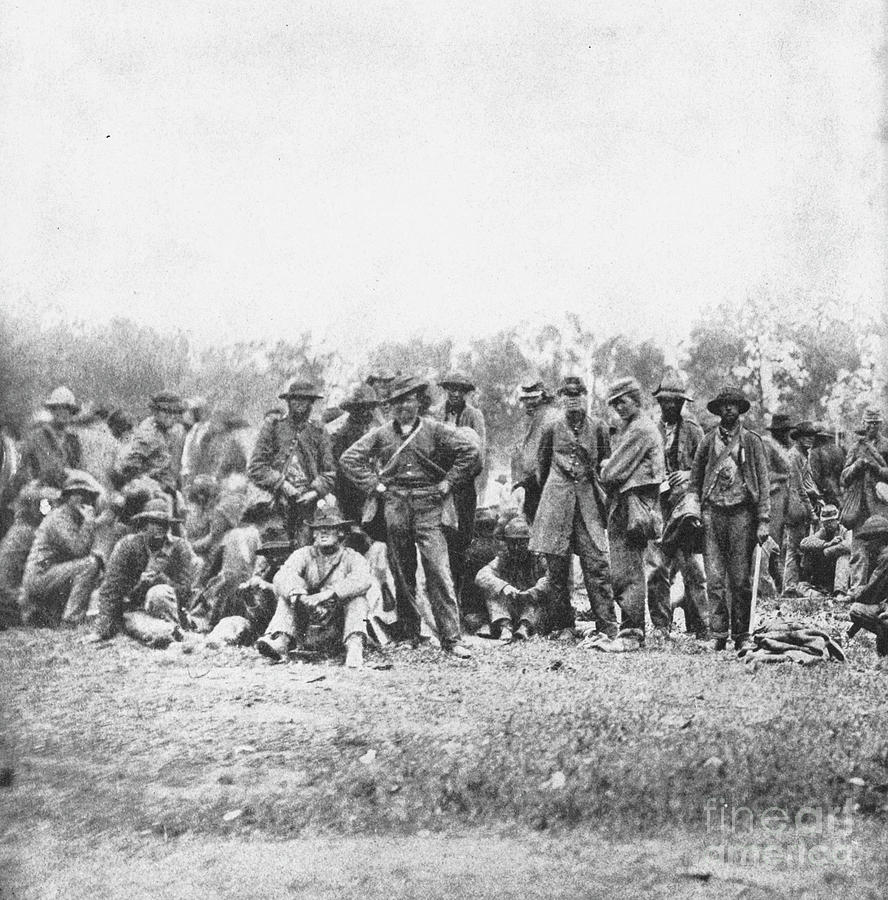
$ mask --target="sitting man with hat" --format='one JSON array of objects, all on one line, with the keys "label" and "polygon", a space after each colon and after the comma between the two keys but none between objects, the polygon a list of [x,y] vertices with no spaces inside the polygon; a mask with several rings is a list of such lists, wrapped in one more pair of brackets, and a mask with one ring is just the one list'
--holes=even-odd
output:
[{"label": "sitting man with hat", "polygon": [[542,381],[537,381],[531,384],[522,386],[519,401],[524,409],[526,419],[524,432],[520,441],[512,450],[511,459],[511,475],[513,490],[523,489],[522,511],[528,522],[532,525],[537,511],[542,493],[538,469],[538,449],[543,428],[546,423],[559,415],[560,411],[554,407],[554,398],[546,389]]},{"label": "sitting man with hat", "polygon": [[770,490],[770,534],[778,550],[768,556],[768,569],[775,586],[779,589],[782,585],[784,562],[783,552],[784,542],[785,516],[788,498],[790,470],[789,452],[792,446],[789,434],[792,428],[792,417],[786,412],[776,412],[771,415],[771,420],[766,430],[770,432],[762,437],[769,472]]},{"label": "sitting man with hat", "polygon": [[866,582],[868,561],[867,548],[859,538],[857,531],[870,516],[884,514],[888,508],[877,494],[877,486],[888,481],[888,440],[881,433],[883,418],[879,410],[872,408],[865,411],[862,428],[857,441],[849,450],[841,477],[841,484],[844,494],[840,515],[843,524],[853,531],[851,562],[851,592],[861,589]]},{"label": "sitting man with hat", "polygon": [[[835,505],[827,504],[821,508],[819,519],[820,528],[813,534],[801,540],[800,545],[802,556],[801,574],[814,589],[827,595],[845,595],[849,592],[850,570],[851,534],[839,521],[839,510]],[[804,586],[800,583],[799,590]]]},{"label": "sitting man with hat", "polygon": [[344,519],[333,509],[328,508],[318,512],[308,525],[313,535],[313,543],[294,551],[274,577],[273,583],[278,605],[264,635],[255,644],[261,654],[275,660],[286,660],[291,649],[330,651],[344,644],[346,649],[345,666],[352,668],[362,667],[367,614],[367,594],[371,586],[370,570],[364,557],[355,550],[341,546],[350,522]]},{"label": "sitting man with hat", "polygon": [[[676,541],[649,542],[646,554],[648,602],[654,627],[660,627],[667,635],[672,625],[671,585],[677,571],[681,572],[684,584],[683,608],[687,632],[699,638],[707,638],[708,599],[705,568],[702,551],[694,535],[702,530],[694,523],[694,529],[676,527]],[[668,525],[683,515],[695,512],[699,523],[699,510],[686,511],[687,504],[680,503],[686,496],[692,462],[703,436],[702,428],[695,421],[682,417],[683,404],[693,402],[681,380],[674,376],[662,380],[653,395],[660,407],[661,415],[658,426],[665,450],[666,482],[660,487],[660,504],[664,523]]]},{"label": "sitting man with hat", "polygon": [[733,637],[735,646],[738,650],[749,635],[752,594],[752,565],[756,544],[765,544],[770,536],[770,485],[764,445],[758,434],[744,427],[740,418],[751,406],[739,388],[726,387],[707,406],[708,411],[720,418],[719,424],[705,435],[698,448],[692,467],[688,491],[699,503],[702,511],[710,606],[709,625],[712,636],[712,649],[725,650],[729,636]]},{"label": "sitting man with hat", "polygon": [[169,529],[176,521],[169,496],[150,498],[142,511],[132,517],[131,524],[141,530],[120,539],[111,554],[99,592],[99,609],[94,640],[105,640],[122,631],[132,637],[153,647],[162,648],[174,640],[181,639],[181,628],[188,628],[187,611],[190,605],[197,561],[187,540],[173,535]]},{"label": "sitting man with hat", "polygon": [[[446,401],[430,410],[431,417],[456,427],[471,429],[479,443],[482,467],[485,461],[486,447],[486,426],[482,411],[467,402],[467,395],[475,391],[475,384],[462,373],[450,373],[437,383],[446,393]],[[453,490],[453,498],[457,515],[457,528],[447,532],[450,566],[458,598],[461,593],[467,551],[472,541],[478,493],[484,494],[485,487],[483,470],[476,479],[462,483]]]},{"label": "sitting man with hat", "polygon": [[504,548],[495,558],[478,572],[474,582],[485,597],[492,634],[505,644],[513,640],[526,640],[535,632],[539,619],[540,608],[548,602],[549,580],[541,559],[529,551],[530,527],[524,515],[516,515],[506,522],[502,532]]},{"label": "sitting man with hat", "polygon": [[373,521],[378,501],[383,501],[390,556],[398,585],[398,615],[404,639],[420,639],[420,609],[416,596],[417,547],[422,558],[428,596],[443,650],[463,659],[472,655],[461,639],[460,615],[449,563],[444,526],[455,527],[457,520],[451,492],[476,476],[482,468],[479,441],[463,430],[418,414],[429,384],[411,376],[401,376],[392,382],[387,403],[394,420],[370,431],[344,452],[339,463],[346,475],[368,496],[363,521]]},{"label": "sitting man with hat", "polygon": [[63,385],[53,391],[44,403],[52,418],[47,422],[39,422],[32,427],[24,439],[20,452],[19,468],[15,479],[18,485],[36,479],[40,484],[58,488],[63,486],[68,470],[81,468],[83,454],[79,437],[70,427],[73,416],[81,409],[71,390]]},{"label": "sitting man with hat", "polygon": [[537,463],[542,494],[532,528],[530,551],[545,555],[551,584],[551,598],[542,612],[541,631],[571,638],[576,616],[569,597],[569,580],[574,554],[578,556],[598,636],[616,637],[617,627],[607,550],[606,517],[606,495],[599,479],[600,463],[611,454],[608,427],[602,420],[587,414],[587,387],[579,376],[565,376],[559,389],[565,409],[544,424],[539,442]]},{"label": "sitting man with hat", "polygon": [[852,603],[848,612],[856,626],[848,633],[851,637],[861,626],[877,635],[877,651],[881,655],[888,653],[888,518],[877,514],[868,518],[855,534],[855,539],[860,541],[866,563],[866,579],[862,587],[852,590],[849,599]]},{"label": "sitting man with hat", "polygon": [[821,497],[813,479],[808,459],[808,454],[813,444],[817,431],[812,421],[807,420],[796,424],[790,432],[790,437],[794,442],[789,452],[790,472],[785,519],[783,556],[784,562],[782,593],[788,596],[798,595],[801,559],[801,541],[809,533],[809,526],[817,521],[816,507],[821,503]]},{"label": "sitting man with hat", "polygon": [[[613,452],[601,465],[601,480],[609,495],[607,529],[610,546],[611,575],[614,597],[621,610],[620,634],[614,640],[598,642],[595,648],[607,652],[626,652],[641,649],[645,640],[645,595],[644,555],[649,542],[661,538],[662,522],[659,500],[660,487],[666,478],[665,460],[662,437],[657,427],[641,410],[641,387],[635,378],[622,378],[611,386],[607,402],[616,412],[622,423],[614,438]],[[671,611],[651,606],[651,616],[658,642],[667,639],[671,624]]]},{"label": "sitting man with hat", "polygon": [[185,407],[179,395],[170,391],[162,391],[152,397],[150,403],[150,415],[141,422],[133,432],[115,467],[113,475],[115,485],[119,487],[143,475],[153,478],[171,498],[175,498],[179,485],[181,458],[185,435],[182,417]]},{"label": "sitting man with hat", "polygon": [[98,583],[102,569],[102,561],[93,551],[96,528],[95,505],[103,489],[90,474],[77,470],[70,470],[61,491],[62,503],[45,517],[37,529],[25,566],[22,595],[22,620],[25,625],[52,626],[60,623],[76,624],[82,621],[88,607],[91,594]]},{"label": "sitting man with hat", "polygon": [[252,485],[266,497],[267,516],[262,535],[283,528],[299,547],[309,543],[311,538],[307,523],[312,517],[318,500],[333,490],[336,477],[336,466],[330,437],[322,426],[310,418],[314,403],[323,396],[317,385],[305,379],[293,378],[279,397],[287,402],[288,414],[284,417],[266,417],[261,426],[248,467],[248,476]]}]

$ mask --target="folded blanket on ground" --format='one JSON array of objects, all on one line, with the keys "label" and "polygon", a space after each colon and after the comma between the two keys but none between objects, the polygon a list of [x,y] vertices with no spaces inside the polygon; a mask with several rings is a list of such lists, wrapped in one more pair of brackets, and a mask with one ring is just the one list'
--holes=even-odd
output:
[{"label": "folded blanket on ground", "polygon": [[750,638],[738,652],[738,657],[748,664],[794,662],[804,665],[809,665],[825,660],[833,659],[844,663],[845,656],[841,648],[826,632],[801,622],[791,622],[775,617],[765,622],[753,632]]}]

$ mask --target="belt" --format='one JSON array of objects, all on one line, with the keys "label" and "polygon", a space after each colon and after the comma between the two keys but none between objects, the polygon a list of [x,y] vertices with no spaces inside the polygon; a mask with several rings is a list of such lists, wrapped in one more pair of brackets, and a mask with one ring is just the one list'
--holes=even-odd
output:
[{"label": "belt", "polygon": [[436,486],[407,487],[397,486],[391,486],[387,488],[386,493],[397,496],[418,497],[433,497],[440,498],[440,492]]}]

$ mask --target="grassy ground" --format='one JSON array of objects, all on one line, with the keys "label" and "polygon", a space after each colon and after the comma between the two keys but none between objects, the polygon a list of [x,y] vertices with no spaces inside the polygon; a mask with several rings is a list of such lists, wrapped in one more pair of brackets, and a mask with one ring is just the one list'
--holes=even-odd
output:
[{"label": "grassy ground", "polygon": [[[678,896],[784,896],[805,884],[811,896],[858,895],[888,882],[884,828],[888,806],[888,707],[885,703],[886,675],[874,668],[875,653],[866,637],[851,643],[848,664],[765,667],[753,674],[731,656],[699,653],[692,641],[677,640],[669,649],[615,657],[541,640],[505,648],[478,640],[475,659],[461,664],[427,648],[370,656],[371,667],[356,673],[332,664],[271,665],[249,649],[149,651],[123,638],[100,647],[85,643],[86,631],[11,631],[0,634],[0,679],[8,759],[14,770],[12,788],[1,790],[6,896],[347,896],[598,896],[646,885],[642,894]],[[788,858],[762,862],[763,847]],[[789,821],[778,835],[773,821]]]}]

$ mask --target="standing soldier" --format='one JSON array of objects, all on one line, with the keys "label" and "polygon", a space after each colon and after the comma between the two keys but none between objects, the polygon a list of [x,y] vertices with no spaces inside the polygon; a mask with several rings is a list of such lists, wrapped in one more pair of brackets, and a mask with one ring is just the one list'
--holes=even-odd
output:
[{"label": "standing soldier", "polygon": [[788,595],[797,594],[800,577],[801,555],[800,543],[808,534],[810,524],[817,521],[814,504],[819,502],[821,498],[813,480],[808,459],[808,454],[817,432],[812,421],[804,421],[797,424],[789,434],[794,443],[789,452],[790,465],[789,492],[786,510],[784,534],[784,567],[782,593]]},{"label": "standing soldier", "polygon": [[[706,575],[702,553],[691,548],[678,546],[671,552],[654,541],[648,545],[648,574],[647,579],[648,601],[654,626],[660,625],[668,633],[672,623],[670,588],[676,570],[681,571],[685,592],[683,606],[687,631],[700,638],[708,637],[706,621],[708,610]],[[693,459],[703,436],[702,428],[697,423],[682,416],[682,408],[686,402],[694,402],[678,378],[671,380],[663,379],[653,394],[660,407],[661,417],[658,425],[665,452],[665,461],[668,489],[660,494],[661,508],[664,522],[669,522],[679,503],[686,495]]]},{"label": "standing soldier", "polygon": [[787,413],[778,412],[771,415],[771,423],[766,429],[771,433],[762,437],[769,472],[770,492],[770,535],[778,549],[768,558],[768,569],[775,586],[779,591],[783,585],[784,556],[783,552],[784,540],[785,518],[789,494],[790,461],[789,454],[792,445],[789,435],[791,428],[791,418]]},{"label": "standing soldier", "polygon": [[[602,463],[601,480],[610,494],[607,528],[610,545],[613,592],[621,611],[621,630],[615,641],[599,643],[599,649],[609,652],[627,652],[642,649],[645,633],[645,597],[644,552],[649,542],[661,537],[662,521],[658,500],[660,487],[666,476],[663,443],[659,431],[652,421],[641,412],[641,387],[634,378],[625,378],[613,383],[607,401],[621,418],[623,424],[616,434],[612,455]],[[672,612],[651,607],[651,617],[659,639],[668,636]]]},{"label": "standing soldier", "polygon": [[697,498],[702,510],[710,606],[710,628],[713,638],[712,649],[725,650],[729,635],[733,636],[735,647],[739,649],[749,633],[752,595],[752,558],[757,543],[764,544],[770,536],[770,492],[767,462],[762,437],[742,426],[741,417],[751,406],[739,388],[729,387],[722,390],[707,406],[708,411],[720,418],[719,425],[705,435],[699,446],[692,465],[689,493]]},{"label": "standing soldier", "polygon": [[[467,395],[475,390],[475,386],[467,376],[459,373],[451,373],[437,383],[448,393],[444,403],[431,410],[432,417],[458,428],[470,428],[475,434],[479,443],[482,467],[484,465],[486,448],[486,426],[482,411],[467,402]],[[472,541],[478,493],[483,493],[483,471],[476,478],[460,485],[452,492],[457,515],[457,529],[448,533],[448,549],[452,574],[457,595],[461,595],[467,551]]]},{"label": "standing soldier", "polygon": [[880,434],[883,418],[881,412],[875,409],[867,409],[863,419],[863,426],[857,442],[849,450],[841,478],[841,486],[845,493],[841,515],[842,524],[854,532],[852,539],[851,576],[850,588],[852,592],[862,589],[867,579],[867,558],[868,544],[858,538],[856,532],[870,516],[884,514],[885,506],[876,495],[876,485],[881,482],[888,482],[888,441]]},{"label": "standing soldier", "polygon": [[[457,525],[451,492],[477,475],[481,467],[479,443],[461,430],[418,414],[428,386],[425,381],[402,375],[392,382],[387,403],[394,417],[392,421],[371,431],[346,450],[340,459],[340,465],[347,476],[371,498],[383,500],[390,556],[400,586],[398,615],[405,638],[419,638],[419,616],[417,612],[416,585],[417,547],[422,558],[429,598],[443,649],[462,659],[472,655],[462,642],[458,604],[453,585],[443,527]],[[368,502],[364,520],[372,518],[374,503]]]},{"label": "standing soldier", "polygon": [[[380,402],[372,388],[365,384],[357,387],[349,398],[339,405],[346,414],[343,422],[330,423],[326,428],[331,433],[333,456],[337,463],[337,473],[334,491],[344,518],[356,522],[361,522],[364,497],[362,492],[346,477],[338,463],[342,454],[361,437],[378,424],[375,414]],[[329,425],[339,424],[334,433]],[[377,539],[383,539],[384,529]]]},{"label": "standing soldier", "polygon": [[819,422],[815,425],[817,432],[813,446],[808,455],[813,480],[823,498],[825,504],[839,506],[841,497],[840,481],[845,459],[844,450],[836,443],[835,435],[825,422]]},{"label": "standing soldier", "polygon": [[540,437],[537,462],[542,493],[532,530],[530,551],[545,554],[551,583],[551,603],[543,612],[543,630],[561,632],[574,628],[575,616],[570,600],[568,585],[573,553],[578,555],[597,631],[609,638],[616,636],[617,627],[607,552],[606,519],[606,496],[599,480],[601,462],[611,453],[608,429],[603,420],[587,415],[587,389],[583,380],[575,375],[563,378],[558,394],[563,398],[564,410],[545,424]]},{"label": "standing soldier", "polygon": [[50,421],[36,424],[27,435],[21,448],[19,469],[16,480],[18,485],[34,478],[42,484],[61,489],[64,483],[67,470],[81,468],[82,451],[80,439],[70,428],[72,418],[80,409],[72,392],[64,385],[54,390],[44,404],[51,416]]},{"label": "standing soldier", "polygon": [[511,458],[511,473],[513,490],[521,487],[524,491],[523,512],[528,522],[532,525],[535,517],[542,493],[542,488],[539,478],[537,458],[540,439],[545,423],[558,415],[558,411],[553,408],[553,398],[546,390],[542,382],[538,381],[530,385],[522,386],[519,401],[524,408],[526,419],[525,430],[520,443],[514,447]]},{"label": "standing soldier", "polygon": [[[321,425],[310,420],[313,404],[323,397],[317,386],[307,380],[293,379],[279,396],[288,405],[288,413],[285,417],[269,416],[262,423],[248,467],[248,476],[253,486],[261,493],[267,511],[266,520],[263,524],[263,535],[284,529],[297,547],[307,545],[311,539],[308,521],[312,518],[318,500],[332,490],[335,482],[336,468],[330,437]],[[251,505],[260,499],[253,497]]]}]

